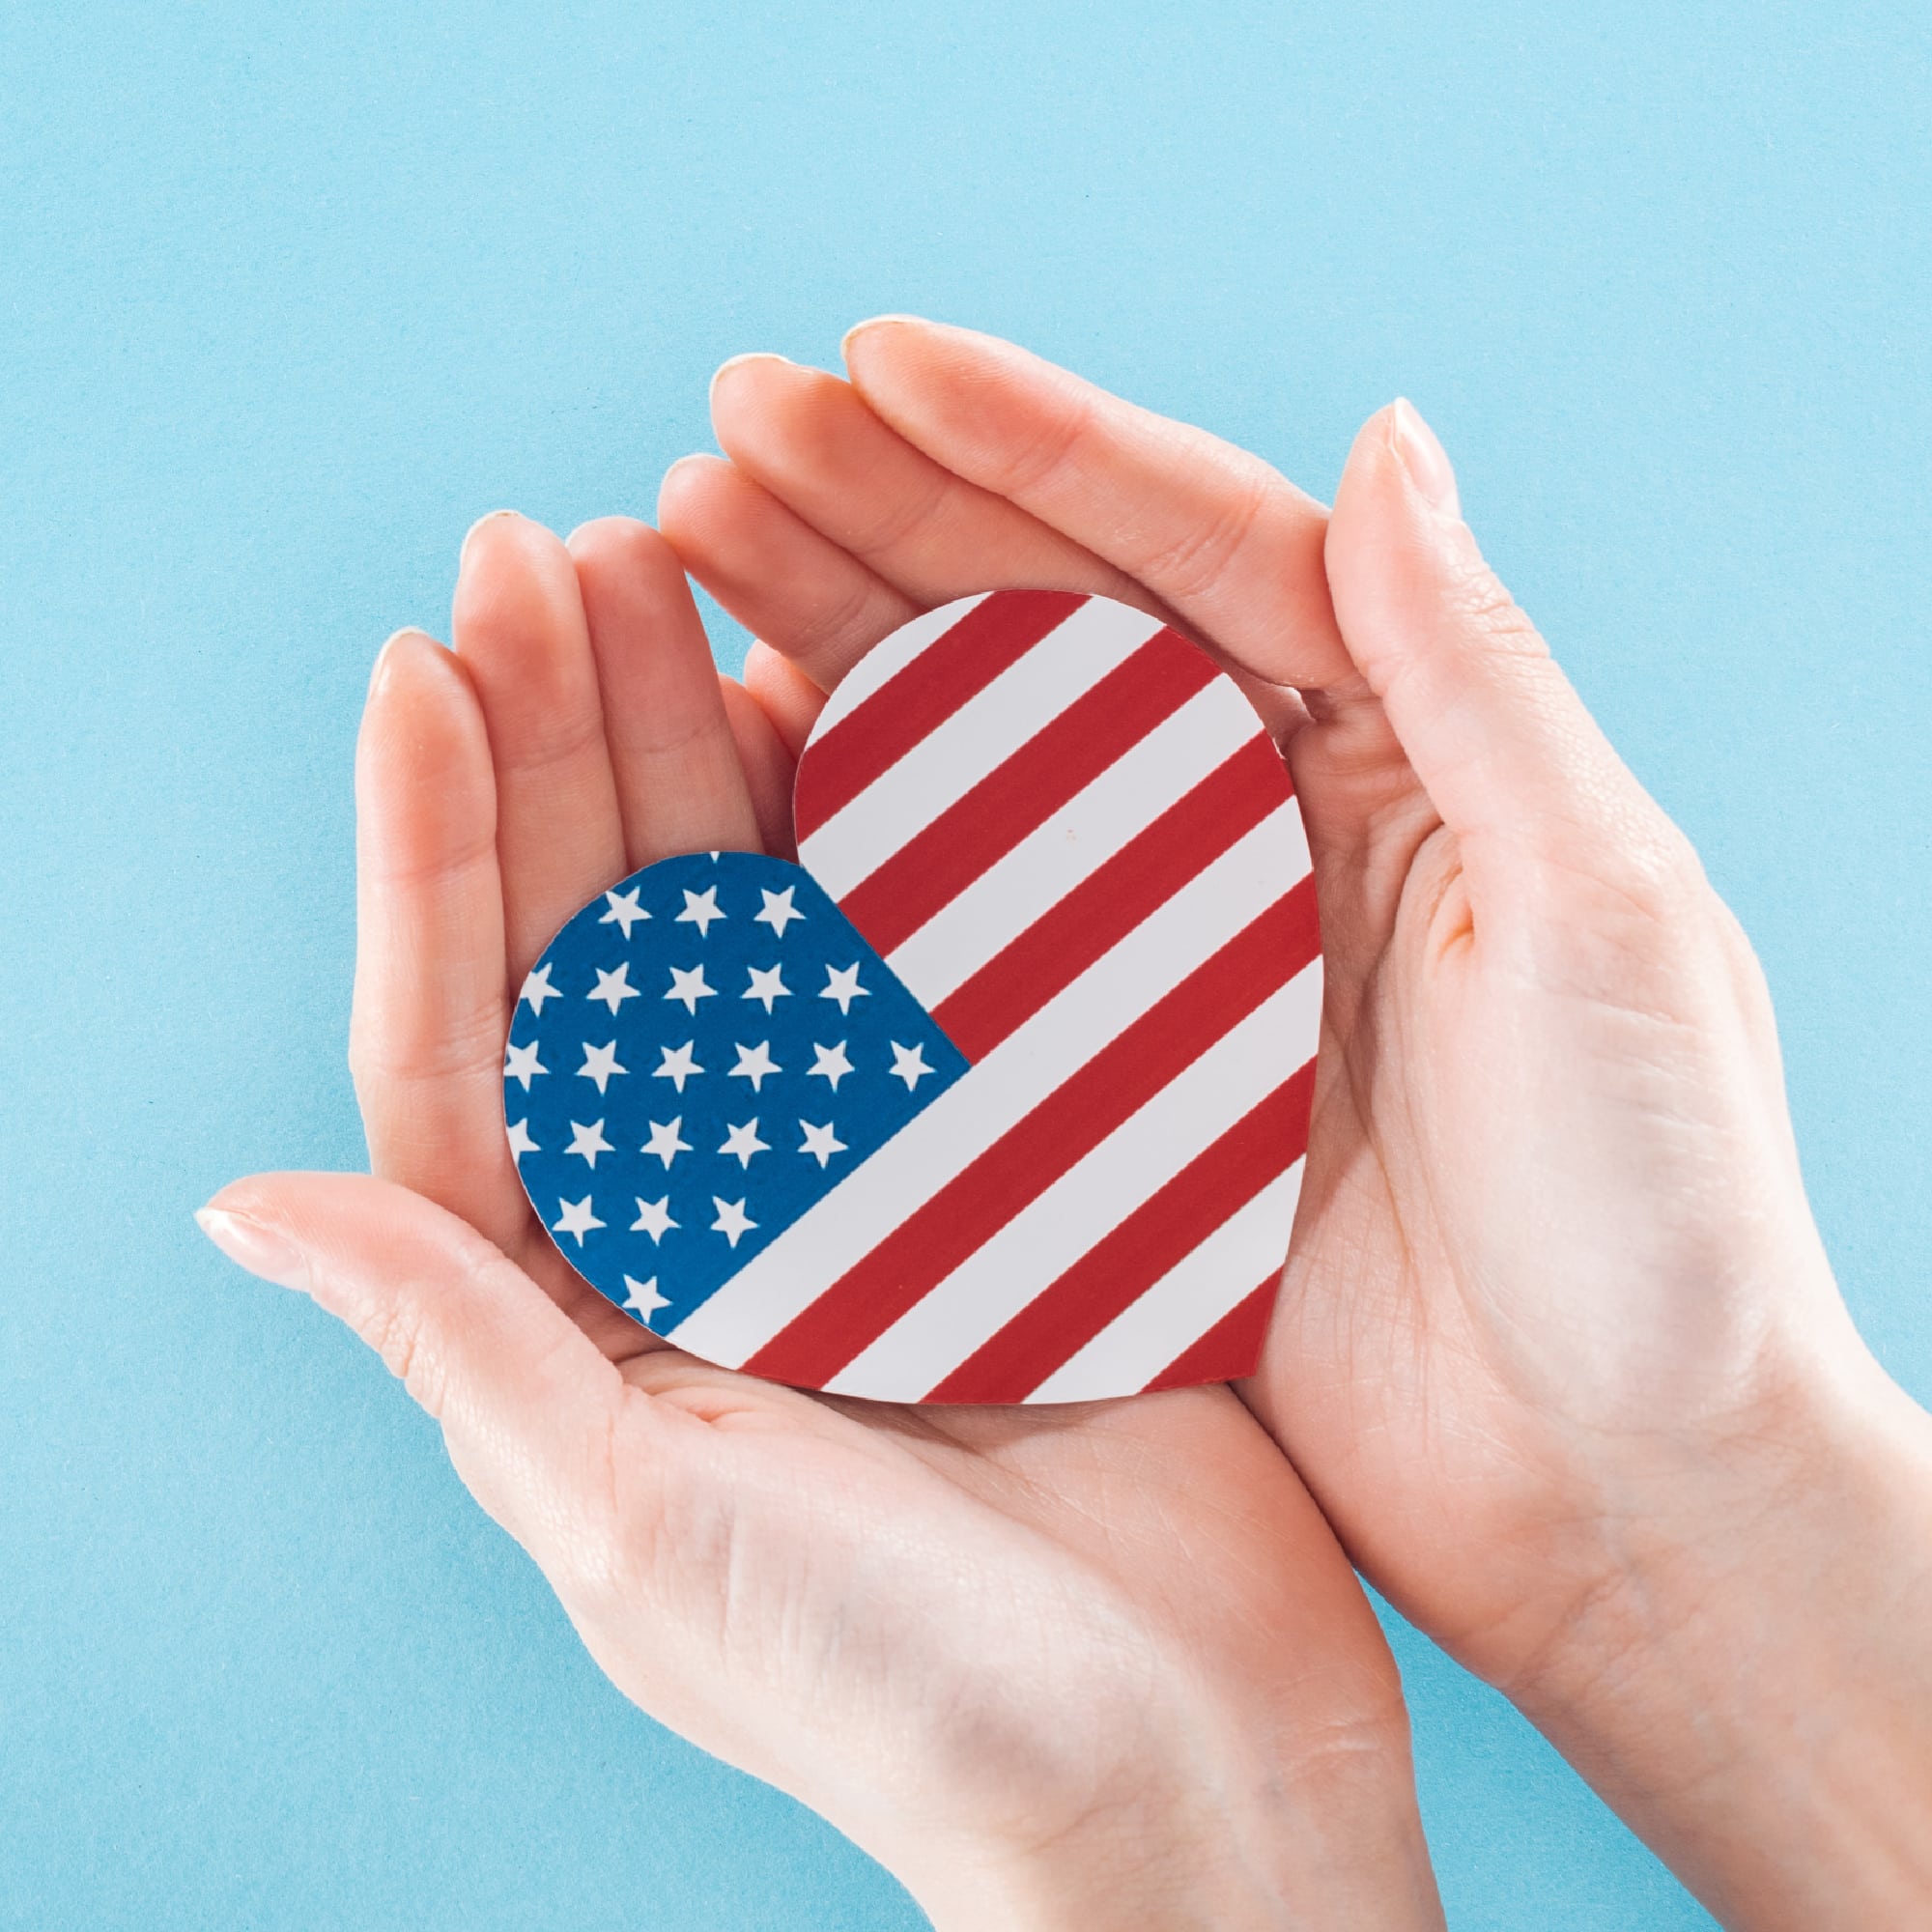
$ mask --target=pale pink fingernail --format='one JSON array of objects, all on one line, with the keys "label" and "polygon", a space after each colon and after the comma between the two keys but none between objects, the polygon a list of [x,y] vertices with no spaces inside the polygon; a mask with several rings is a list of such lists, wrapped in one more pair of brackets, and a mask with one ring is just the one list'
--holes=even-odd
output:
[{"label": "pale pink fingernail", "polygon": [[516,517],[521,513],[510,509],[499,509],[485,514],[474,522],[464,536],[459,557],[459,572],[466,566],[472,540],[484,525],[502,519]]},{"label": "pale pink fingernail", "polygon": [[772,362],[786,367],[796,366],[790,359],[775,352],[753,351],[741,353],[728,358],[718,367],[711,380],[710,387],[713,393],[728,375],[746,364],[757,361]]},{"label": "pale pink fingernail", "polygon": [[1449,516],[1460,516],[1460,499],[1453,467],[1434,432],[1408,400],[1398,398],[1391,411],[1395,443],[1413,484],[1434,508]]},{"label": "pale pink fingernail", "polygon": [[407,626],[392,634],[384,643],[372,668],[371,677],[367,696],[373,698],[387,682],[392,670],[396,649],[403,639],[426,636],[413,626]]},{"label": "pale pink fingernail", "polygon": [[912,326],[919,326],[922,319],[908,314],[889,312],[862,320],[847,330],[841,339],[840,354],[849,359],[849,352],[856,339],[866,332],[887,327]]},{"label": "pale pink fingernail", "polygon": [[286,1288],[306,1292],[310,1283],[306,1256],[283,1236],[243,1215],[210,1206],[197,1209],[194,1218],[207,1236],[227,1257],[251,1273]]}]

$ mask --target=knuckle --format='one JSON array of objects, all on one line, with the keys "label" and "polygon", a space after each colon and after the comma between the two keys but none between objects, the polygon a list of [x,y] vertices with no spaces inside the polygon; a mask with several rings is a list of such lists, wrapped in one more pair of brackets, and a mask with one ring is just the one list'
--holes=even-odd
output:
[{"label": "knuckle", "polygon": [[1047,420],[1001,457],[991,486],[998,494],[1018,499],[1043,489],[1076,462],[1078,452],[1088,438],[1093,416],[1093,401],[1077,392],[1064,396],[1058,410],[1044,412]]},{"label": "knuckle", "polygon": [[442,1406],[441,1377],[436,1351],[426,1345],[425,1323],[419,1300],[412,1295],[388,1301],[370,1319],[363,1337],[413,1400],[433,1417],[440,1419]]},{"label": "knuckle", "polygon": [[1170,599],[1184,601],[1197,597],[1221,578],[1277,509],[1284,484],[1273,472],[1259,465],[1245,469],[1232,491],[1212,512],[1175,536],[1151,548],[1139,574]]},{"label": "knuckle", "polygon": [[889,498],[870,520],[852,526],[843,533],[847,550],[867,560],[892,551],[939,511],[953,483],[949,473],[935,468],[916,490],[902,491]]},{"label": "knuckle", "polygon": [[1549,658],[1548,646],[1531,620],[1487,564],[1477,559],[1456,573],[1445,587],[1449,614],[1462,626],[1479,635],[1488,645],[1504,654],[1541,661]]}]

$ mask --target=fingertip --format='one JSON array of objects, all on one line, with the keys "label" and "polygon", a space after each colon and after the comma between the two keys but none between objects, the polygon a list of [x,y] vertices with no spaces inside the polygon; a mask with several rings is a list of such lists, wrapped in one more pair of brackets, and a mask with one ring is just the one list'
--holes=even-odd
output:
[{"label": "fingertip", "polygon": [[516,512],[505,512],[479,520],[466,539],[453,597],[452,626],[457,653],[472,660],[513,660],[523,665],[553,654],[581,638],[582,617],[572,558],[561,538],[548,527]]},{"label": "fingertip", "polygon": [[756,355],[736,358],[715,378],[709,405],[714,432],[724,453],[735,460],[749,458],[754,463],[783,458],[790,445],[851,396],[850,385],[838,376],[775,355]]},{"label": "fingertip", "polygon": [[384,695],[391,680],[397,655],[425,643],[433,649],[438,648],[425,633],[414,627],[404,627],[392,633],[380,648],[372,667],[366,699],[372,703]]},{"label": "fingertip", "polygon": [[709,385],[709,396],[714,408],[721,397],[737,388],[748,376],[794,369],[798,367],[790,359],[775,352],[752,351],[733,355],[721,364],[714,373]]},{"label": "fingertip", "polygon": [[1450,518],[1460,518],[1460,499],[1456,476],[1446,451],[1429,424],[1411,403],[1400,397],[1386,410],[1389,436],[1406,479],[1431,508]]},{"label": "fingertip", "polygon": [[689,524],[715,497],[720,484],[728,482],[732,466],[723,457],[707,453],[694,453],[681,458],[668,467],[660,482],[656,509],[660,529],[668,539],[673,529]]},{"label": "fingertip", "polygon": [[638,518],[614,515],[592,520],[572,530],[565,547],[581,578],[613,569],[628,570],[647,569],[672,561],[668,546],[657,528]]},{"label": "fingertip", "polygon": [[473,543],[491,526],[506,521],[522,521],[521,513],[512,509],[503,508],[485,513],[474,521],[466,532],[459,550],[459,570],[468,558]]},{"label": "fingertip", "polygon": [[770,644],[759,639],[750,646],[745,661],[744,687],[776,729],[794,760],[801,757],[812,727],[826,701],[826,694],[797,664]]},{"label": "fingertip", "polygon": [[372,671],[358,741],[365,753],[372,745],[399,740],[412,748],[412,758],[424,765],[440,764],[453,733],[467,750],[482,748],[481,722],[468,674],[457,656],[421,630],[407,628],[392,635],[382,647]]},{"label": "fingertip", "polygon": [[905,312],[886,312],[863,320],[849,327],[840,340],[840,356],[850,365],[855,347],[864,338],[871,338],[870,346],[876,346],[884,333],[892,330],[937,327],[923,318]]}]

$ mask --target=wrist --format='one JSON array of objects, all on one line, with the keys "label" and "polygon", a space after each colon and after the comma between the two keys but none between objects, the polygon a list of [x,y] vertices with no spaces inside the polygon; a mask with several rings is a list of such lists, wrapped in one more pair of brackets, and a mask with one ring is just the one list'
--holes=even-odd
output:
[{"label": "wrist", "polygon": [[1019,1837],[924,1851],[895,1865],[941,1932],[1171,1932],[1302,1927],[1390,1932],[1440,1927],[1442,1920],[1417,1811],[1406,1721],[1353,1726],[1293,1755],[1266,1738],[1196,1735],[1151,1766],[1147,1784],[1034,1843]]},{"label": "wrist", "polygon": [[1659,1448],[1649,1467],[1628,1474],[1605,1519],[1603,1580],[1534,1672],[1502,1688],[1727,1924],[1756,1928],[1915,1923],[1932,1905],[1932,1644],[1925,1635],[1932,1594],[1932,1422],[1864,1354],[1787,1378],[1748,1424],[1694,1443]]}]

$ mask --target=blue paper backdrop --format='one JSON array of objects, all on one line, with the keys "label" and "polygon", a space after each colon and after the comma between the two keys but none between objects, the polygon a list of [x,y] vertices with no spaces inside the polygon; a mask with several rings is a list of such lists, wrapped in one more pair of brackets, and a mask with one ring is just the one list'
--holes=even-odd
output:
[{"label": "blue paper backdrop", "polygon": [[[1928,16],[1921,5],[1520,7],[893,4],[116,8],[78,1],[0,9],[0,913],[10,957],[0,1196],[0,1920],[25,1926],[874,1928],[917,1922],[895,1886],[810,1816],[663,1735],[606,1688],[530,1568],[461,1492],[431,1429],[355,1344],[306,1304],[242,1277],[200,1241],[188,1213],[220,1180],[268,1163],[356,1164],[361,1150],[342,1056],[352,952],[350,747],[371,653],[405,619],[442,629],[457,541],[478,512],[509,503],[561,526],[615,507],[649,513],[662,468],[706,439],[705,378],[724,355],[757,346],[826,359],[850,319],[910,307],[1008,331],[1141,399],[1231,434],[1325,492],[1360,417],[1401,388],[1439,424],[1487,543],[1637,768],[1691,831],[1769,964],[1816,1204],[1862,1325],[1900,1378],[1932,1395],[1932,1189],[1927,1189],[1928,543]],[[1504,1932],[1703,1925],[1698,1910],[1508,1709],[1402,1630],[1428,1819],[1454,1924]]]}]

